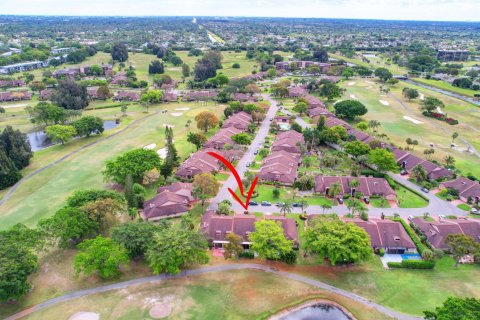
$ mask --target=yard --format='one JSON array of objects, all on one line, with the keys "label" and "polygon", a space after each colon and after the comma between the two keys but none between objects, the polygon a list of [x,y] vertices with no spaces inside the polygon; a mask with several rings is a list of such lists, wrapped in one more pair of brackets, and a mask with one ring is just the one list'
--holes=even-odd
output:
[{"label": "yard", "polygon": [[[0,207],[0,228],[6,228],[19,222],[34,226],[41,219],[51,215],[62,206],[67,196],[75,190],[85,188],[103,188],[107,186],[101,174],[105,161],[131,149],[154,143],[159,150],[164,144],[164,128],[167,124],[173,126],[176,148],[183,159],[196,150],[194,146],[186,141],[185,137],[189,130],[196,130],[193,118],[200,112],[206,110],[212,111],[220,115],[223,109],[221,105],[188,103],[190,104],[169,104],[152,107],[149,116],[134,124],[124,132],[109,139],[84,149],[63,161],[29,179],[18,188],[9,200]],[[64,146],[58,145],[36,153],[30,166],[23,170],[24,175],[42,167],[83,146],[89,142],[99,139],[98,137],[91,137],[86,139],[78,139]],[[184,111],[182,117],[173,116],[177,112],[167,113],[156,113],[160,110],[172,111],[180,107],[187,107],[191,109]],[[190,128],[185,127],[186,121],[190,119],[193,123]],[[110,131],[103,135],[111,135]]]},{"label": "yard", "polygon": [[328,204],[332,205],[332,200],[317,195],[305,196],[300,195],[298,191],[290,187],[279,187],[280,195],[276,199],[273,195],[273,191],[277,187],[270,185],[262,184],[258,184],[255,189],[258,193],[258,197],[252,198],[253,201],[257,201],[259,203],[262,201],[267,201],[272,203],[281,202],[285,201],[296,202],[303,199],[307,201],[309,205],[317,205]]},{"label": "yard", "polygon": [[395,191],[397,195],[397,201],[399,208],[420,208],[425,207],[428,205],[428,201],[421,197],[415,193],[402,186],[398,184],[397,183],[397,188]]}]

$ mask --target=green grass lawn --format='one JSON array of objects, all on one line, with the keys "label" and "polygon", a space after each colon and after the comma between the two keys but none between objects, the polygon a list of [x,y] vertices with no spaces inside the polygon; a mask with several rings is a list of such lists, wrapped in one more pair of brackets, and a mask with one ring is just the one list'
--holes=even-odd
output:
[{"label": "green grass lawn", "polygon": [[229,174],[223,173],[217,173],[215,176],[218,182],[219,181],[226,181],[230,176]]},{"label": "green grass lawn", "polygon": [[388,201],[382,201],[382,199],[378,198],[370,198],[370,204],[375,208],[389,208],[391,207]]},{"label": "green grass lawn", "polygon": [[471,209],[472,208],[468,205],[464,203],[457,205],[458,208],[465,211],[470,211]]},{"label": "green grass lawn", "polygon": [[395,191],[397,195],[397,199],[398,205],[401,208],[420,208],[425,207],[428,205],[428,201],[424,199],[423,198],[402,186],[397,184],[397,188]]},{"label": "green grass lawn", "polygon": [[286,307],[296,305],[313,298],[321,298],[333,301],[345,307],[359,320],[375,319],[384,320],[389,318],[369,308],[341,297],[293,280],[286,279],[264,272],[252,270],[236,270],[193,276],[186,278],[161,281],[142,285],[133,286],[120,290],[115,290],[76,299],[50,307],[32,314],[24,319],[59,319],[69,317],[77,312],[88,311],[99,313],[102,319],[151,319],[148,313],[155,303],[164,302],[173,307],[169,319],[265,319],[274,313]]},{"label": "green grass lawn", "polygon": [[350,267],[333,267],[327,266],[323,267],[301,268],[299,272],[364,296],[378,303],[409,314],[422,315],[423,310],[433,310],[442,303],[449,296],[473,297],[480,297],[480,269],[478,265],[461,265],[457,268],[453,268],[454,262],[450,257],[445,257],[439,260],[434,270],[383,269],[379,257],[375,257],[361,265]]},{"label": "green grass lawn", "polygon": [[[478,107],[457,99],[409,84],[400,83],[390,88],[390,95],[381,94],[379,90],[380,83],[372,79],[363,79],[357,78],[350,81],[342,81],[341,86],[347,90],[341,99],[349,99],[352,94],[367,107],[369,112],[361,118],[366,121],[374,119],[380,121],[381,125],[378,132],[388,134],[389,142],[397,146],[406,147],[405,139],[410,138],[418,140],[419,145],[411,152],[423,158],[425,149],[430,148],[430,144],[434,145],[435,152],[431,159],[441,162],[448,154],[456,159],[455,166],[465,175],[469,173],[480,176],[480,158],[465,151],[467,147],[463,140],[464,139],[474,146],[478,150],[480,150],[480,141],[477,136],[480,129],[480,114]],[[426,97],[430,96],[438,98],[443,101],[446,106],[443,110],[449,116],[459,120],[460,124],[453,126],[449,125],[444,122],[423,116],[420,107],[420,99],[408,101],[403,98],[401,92],[404,87],[415,88]],[[458,148],[451,148],[453,132],[458,132],[461,138],[454,141]],[[420,124],[416,124],[403,117],[409,117],[424,122]],[[379,101],[388,102],[388,107]]]},{"label": "green grass lawn", "polygon": [[251,199],[259,203],[262,201],[267,201],[273,203],[285,201],[296,202],[302,199],[306,199],[309,205],[317,205],[328,204],[332,205],[332,200],[319,196],[315,195],[302,197],[303,196],[297,195],[296,191],[292,188],[286,187],[279,187],[280,193],[279,197],[275,198],[273,195],[274,186],[262,184],[256,185],[256,190],[259,195],[255,198]]},{"label": "green grass lawn", "polygon": [[[33,227],[42,218],[50,216],[63,205],[66,197],[75,190],[85,188],[103,188],[109,186],[103,180],[101,172],[103,170],[105,161],[132,149],[155,143],[158,150],[164,146],[164,125],[168,124],[174,126],[175,144],[180,155],[183,159],[195,151],[195,147],[186,141],[185,136],[189,130],[195,130],[194,125],[186,129],[185,124],[188,119],[192,120],[200,111],[209,110],[221,115],[223,109],[222,105],[208,104],[173,104],[161,105],[151,108],[150,115],[159,110],[167,109],[171,111],[181,106],[187,106],[191,109],[184,112],[183,117],[176,117],[168,113],[153,115],[135,124],[126,131],[108,140],[82,150],[66,160],[40,173],[27,181],[18,188],[10,199],[0,207],[0,229],[7,228],[16,223],[21,222]],[[30,166],[23,170],[25,174],[48,164],[88,142],[98,138],[92,137],[87,139],[79,139],[63,146],[58,145],[36,153]]]}]

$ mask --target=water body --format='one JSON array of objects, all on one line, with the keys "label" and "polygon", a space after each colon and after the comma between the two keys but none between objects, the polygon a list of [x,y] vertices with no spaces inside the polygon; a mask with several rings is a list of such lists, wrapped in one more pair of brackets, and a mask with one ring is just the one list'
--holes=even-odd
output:
[{"label": "water body", "polygon": [[291,312],[290,313],[279,318],[279,320],[353,320],[349,317],[343,311],[336,307],[332,305],[322,303],[318,303],[313,305],[298,309]]},{"label": "water body", "polygon": [[[51,141],[47,136],[44,131],[38,131],[27,134],[27,137],[30,143],[33,152],[39,151],[49,147],[56,144]],[[118,124],[113,120],[108,120],[104,121],[104,129],[105,131],[110,130],[118,126]]]}]

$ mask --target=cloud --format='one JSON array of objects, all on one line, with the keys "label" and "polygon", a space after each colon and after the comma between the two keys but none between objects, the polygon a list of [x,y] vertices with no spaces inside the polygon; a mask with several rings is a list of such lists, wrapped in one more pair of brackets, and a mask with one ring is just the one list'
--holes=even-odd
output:
[{"label": "cloud", "polygon": [[1,14],[59,15],[128,15],[139,16],[146,15],[151,16],[174,15],[201,16],[269,16],[335,18],[399,19],[404,20],[480,20],[480,10],[473,10],[478,4],[478,0],[299,0],[286,2],[274,0],[134,0],[8,0],[0,0]]}]

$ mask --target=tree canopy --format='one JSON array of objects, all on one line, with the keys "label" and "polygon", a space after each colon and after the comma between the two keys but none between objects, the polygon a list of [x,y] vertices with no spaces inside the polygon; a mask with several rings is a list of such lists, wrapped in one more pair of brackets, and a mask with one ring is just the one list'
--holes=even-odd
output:
[{"label": "tree canopy", "polygon": [[158,154],[153,150],[148,150],[141,148],[129,151],[112,160],[107,161],[103,173],[105,179],[115,182],[119,184],[124,184],[128,175],[130,175],[134,182],[141,183],[145,173],[153,169],[161,170],[161,160]]},{"label": "tree canopy", "polygon": [[443,304],[442,306],[436,308],[435,311],[424,311],[425,320],[455,320],[480,319],[480,299],[470,298],[449,297]]},{"label": "tree canopy", "polygon": [[146,257],[150,267],[155,275],[163,272],[167,272],[173,274],[178,274],[181,270],[181,268],[186,267],[192,264],[205,264],[210,260],[207,251],[208,247],[208,243],[204,235],[181,224],[174,224],[162,231],[154,234],[151,240],[152,244],[147,250]]},{"label": "tree canopy", "polygon": [[365,115],[368,111],[368,110],[360,101],[356,100],[345,100],[339,102],[334,105],[335,113],[337,116],[345,118],[351,120],[355,119],[355,117]]},{"label": "tree canopy", "polygon": [[78,84],[74,81],[67,78],[59,81],[57,86],[52,95],[51,100],[54,104],[65,109],[74,109],[76,110],[83,109],[88,106],[89,100],[87,92],[86,87]]},{"label": "tree canopy", "polygon": [[305,248],[309,251],[319,254],[320,261],[323,262],[323,258],[328,258],[332,265],[339,263],[355,263],[365,259],[372,255],[372,251],[370,244],[370,239],[366,231],[352,223],[344,223],[336,217],[319,216],[315,218],[305,232]]},{"label": "tree canopy", "polygon": [[293,242],[287,239],[282,228],[280,223],[273,220],[262,220],[255,222],[255,231],[249,234],[249,238],[252,243],[250,248],[257,253],[260,257],[271,260],[281,260],[283,256],[289,254],[293,249]]},{"label": "tree canopy", "polygon": [[369,155],[369,162],[374,165],[376,166],[379,171],[389,171],[394,170],[399,167],[398,166],[395,158],[392,152],[388,150],[380,148],[376,148],[371,151]]},{"label": "tree canopy", "polygon": [[205,111],[201,112],[197,115],[194,118],[197,124],[197,128],[203,130],[205,133],[209,131],[208,130],[217,126],[219,122],[218,117],[213,113],[208,111]]}]

